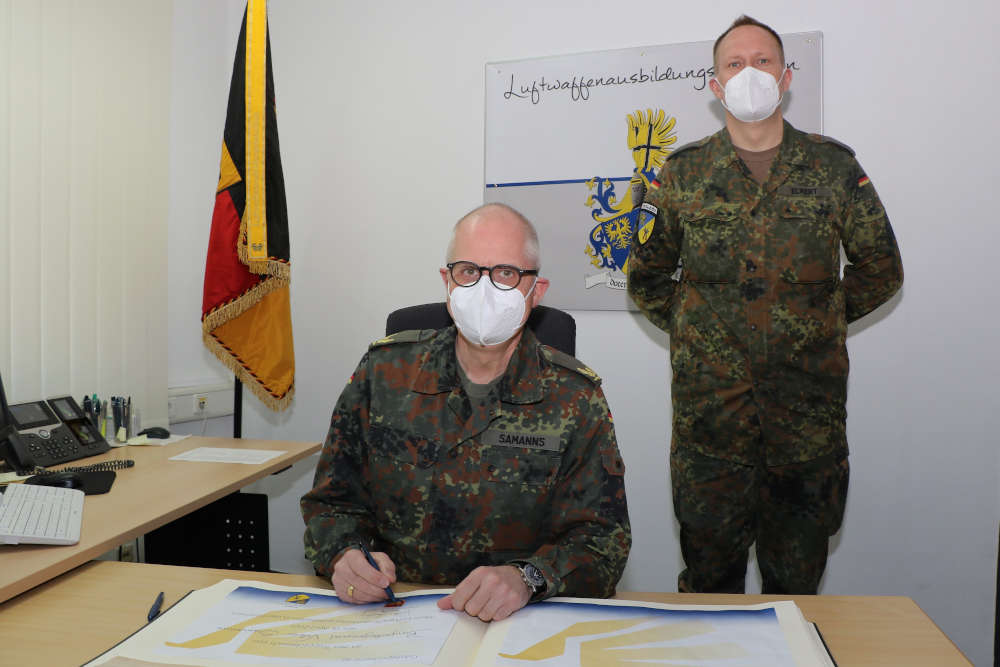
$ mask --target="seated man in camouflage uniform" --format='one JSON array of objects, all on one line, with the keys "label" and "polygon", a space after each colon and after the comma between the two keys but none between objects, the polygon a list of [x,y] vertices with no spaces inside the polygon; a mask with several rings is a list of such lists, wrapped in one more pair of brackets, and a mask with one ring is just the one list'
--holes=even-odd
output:
[{"label": "seated man in camouflage uniform", "polygon": [[[531,601],[555,595],[606,597],[613,594],[627,559],[631,538],[623,480],[624,470],[608,407],[597,376],[577,360],[539,343],[524,325],[531,310],[544,295],[549,281],[538,276],[538,240],[532,225],[513,209],[490,203],[458,221],[441,275],[448,292],[448,309],[457,324],[446,329],[402,332],[371,344],[336,405],[312,489],[302,499],[306,554],[320,573],[329,577],[341,601],[364,603],[386,599],[384,588],[397,580],[457,586],[438,603],[486,620],[503,619]],[[379,569],[368,564],[359,544],[370,549]]]}]

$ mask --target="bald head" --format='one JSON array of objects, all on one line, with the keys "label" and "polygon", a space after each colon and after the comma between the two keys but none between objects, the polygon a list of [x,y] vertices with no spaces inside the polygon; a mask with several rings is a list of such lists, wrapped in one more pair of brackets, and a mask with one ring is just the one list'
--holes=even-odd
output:
[{"label": "bald head", "polygon": [[[533,224],[516,210],[504,204],[491,203],[479,207],[469,212],[456,223],[447,249],[446,262],[451,262],[466,259],[455,254],[460,236],[477,236],[482,233],[513,235],[518,238],[523,257],[520,268],[540,268],[540,256],[538,236]],[[500,263],[512,263],[509,261]]]}]

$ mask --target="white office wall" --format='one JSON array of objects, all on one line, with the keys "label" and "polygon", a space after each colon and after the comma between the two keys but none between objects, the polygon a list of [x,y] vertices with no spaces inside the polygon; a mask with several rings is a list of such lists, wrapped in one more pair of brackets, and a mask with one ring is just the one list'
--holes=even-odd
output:
[{"label": "white office wall", "polygon": [[[275,416],[247,397],[244,435],[319,440],[325,433],[331,406],[368,342],[381,334],[386,313],[399,306],[442,298],[437,272],[452,221],[481,201],[483,153],[483,68],[484,62],[641,45],[712,39],[744,10],[784,32],[824,31],[824,114],[827,133],[853,146],[887,206],[902,248],[907,284],[891,304],[852,327],[849,423],[853,472],[846,522],[834,540],[823,594],[899,594],[913,597],[976,664],[990,663],[1000,490],[996,333],[998,321],[991,254],[1000,242],[994,178],[998,136],[990,121],[1000,97],[990,86],[996,72],[993,27],[1000,21],[1000,7],[991,1],[810,3],[788,0],[680,4],[638,0],[623,4],[516,0],[500,3],[455,0],[423,3],[271,1],[270,18],[280,137],[287,185],[292,249],[292,307],[298,365],[296,400],[288,412]],[[201,281],[231,66],[243,3],[176,0],[171,106],[170,225],[170,385],[216,382],[227,374],[201,347],[198,325]],[[669,375],[665,336],[632,314],[576,311],[579,356],[602,374],[624,457],[635,541],[622,589],[674,590],[681,562],[668,485]],[[297,498],[310,484],[312,459],[256,487],[271,492],[272,567],[303,571]]]},{"label": "white office wall", "polygon": [[11,403],[68,394],[130,395],[148,420],[166,422],[166,296],[167,114],[171,5],[157,1],[116,0],[0,0],[0,368]]}]

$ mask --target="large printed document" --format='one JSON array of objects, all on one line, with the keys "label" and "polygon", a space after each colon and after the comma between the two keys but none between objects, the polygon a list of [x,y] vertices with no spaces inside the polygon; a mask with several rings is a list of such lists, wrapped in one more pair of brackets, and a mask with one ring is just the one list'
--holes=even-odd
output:
[{"label": "large printed document", "polygon": [[146,627],[88,664],[112,667],[171,665],[224,667],[247,666],[273,666],[314,667],[336,665],[358,667],[426,665],[444,667],[551,667],[574,666],[699,665],[725,667],[830,667],[834,666],[817,634],[792,601],[743,606],[683,606],[627,601],[556,598],[526,607],[502,622],[484,623],[461,612],[438,610],[436,602],[449,591],[416,591],[398,596],[407,600],[401,607],[345,604],[326,589],[295,589],[258,582],[227,580],[191,593]]}]

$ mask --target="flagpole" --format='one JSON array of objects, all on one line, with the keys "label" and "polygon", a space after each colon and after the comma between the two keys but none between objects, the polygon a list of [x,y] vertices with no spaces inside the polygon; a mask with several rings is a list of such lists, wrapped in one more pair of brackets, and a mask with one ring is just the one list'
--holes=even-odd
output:
[{"label": "flagpole", "polygon": [[238,376],[236,375],[234,389],[234,407],[233,438],[242,438],[242,401],[243,385]]}]

